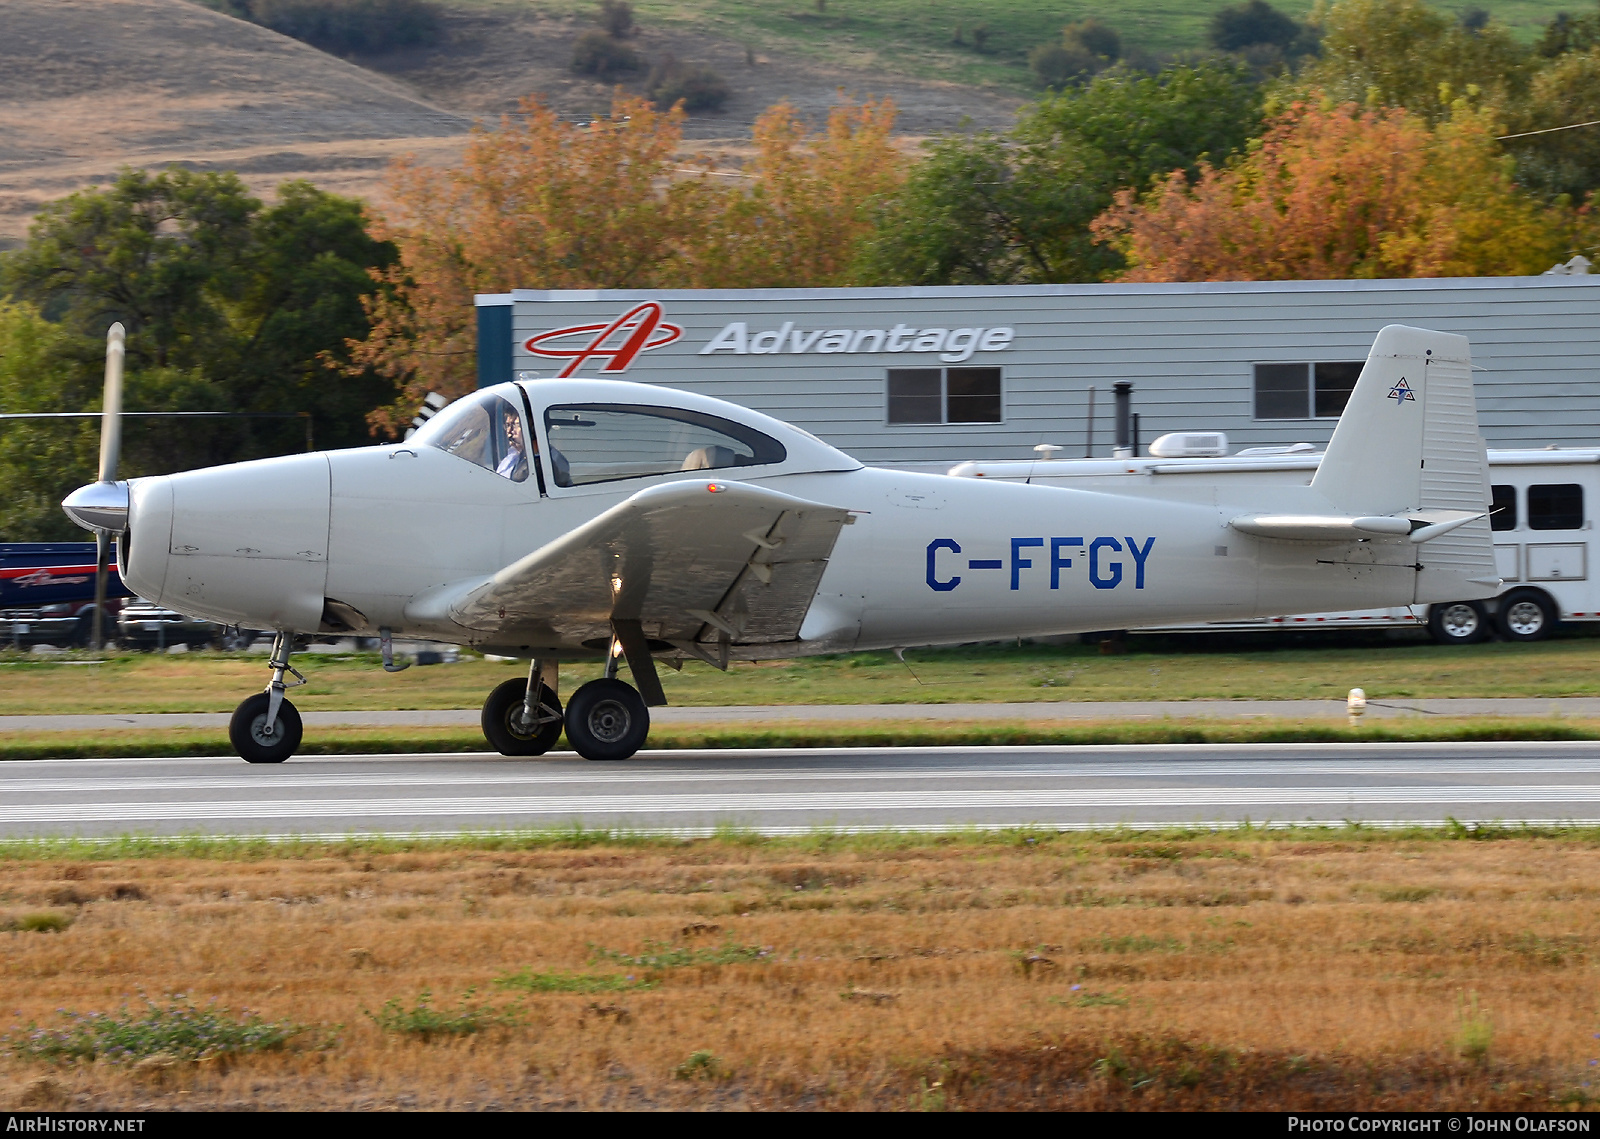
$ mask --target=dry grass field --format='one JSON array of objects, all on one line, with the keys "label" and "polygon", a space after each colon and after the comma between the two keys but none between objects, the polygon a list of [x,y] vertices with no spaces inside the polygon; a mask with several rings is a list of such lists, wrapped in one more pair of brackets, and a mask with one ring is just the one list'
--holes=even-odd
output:
[{"label": "dry grass field", "polygon": [[[1278,834],[890,836],[631,841],[600,837],[380,847],[9,848],[0,866],[0,1005],[10,1029],[0,1070],[0,1105],[107,1109],[664,1107],[948,1109],[1102,1107],[1411,1108],[1547,1108],[1593,1104],[1600,1043],[1600,835],[1393,835],[1349,831]],[[54,1062],[16,1054],[30,1024],[54,1032],[71,1023],[60,1011],[116,1014],[124,1004],[143,1022],[123,1031],[126,1058]],[[237,1019],[245,1008],[262,1025],[305,1026],[278,1048],[193,1059],[155,1038],[175,1022]]]}]

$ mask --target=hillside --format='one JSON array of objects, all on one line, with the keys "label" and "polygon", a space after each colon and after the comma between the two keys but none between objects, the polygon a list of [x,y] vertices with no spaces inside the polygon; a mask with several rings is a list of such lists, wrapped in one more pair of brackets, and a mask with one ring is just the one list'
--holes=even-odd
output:
[{"label": "hillside", "polygon": [[[393,157],[410,152],[429,162],[449,162],[474,120],[491,121],[536,91],[568,118],[586,118],[607,108],[613,88],[571,74],[572,41],[591,25],[592,5],[456,2],[449,4],[441,37],[426,49],[352,63],[186,0],[5,0],[0,5],[0,249],[19,242],[39,205],[86,185],[106,181],[121,165],[156,168],[175,162],[199,169],[236,169],[259,194],[286,179],[304,177],[329,190],[381,200],[381,173]],[[901,128],[914,135],[954,129],[963,122],[1004,128],[1021,100],[1017,95],[827,64],[805,54],[749,50],[745,41],[662,20],[643,27],[635,45],[650,61],[669,55],[712,64],[726,75],[733,93],[723,112],[695,117],[687,133],[705,150],[737,152],[748,139],[749,125],[764,108],[786,98],[815,120],[843,96],[892,95],[903,109]]]},{"label": "hillside", "polygon": [[[1208,19],[1219,9],[1235,0],[982,0],[631,0],[641,25],[750,44],[757,49],[881,77],[924,78],[1031,93],[1026,58],[1029,49],[1055,38],[1066,23],[1092,16],[1118,29],[1130,47],[1160,55],[1202,48]],[[1428,0],[1433,7],[1455,14],[1482,7],[1512,28],[1520,40],[1531,41],[1557,12],[1588,10],[1593,0]],[[569,14],[589,18],[596,8],[593,0],[447,0],[452,9],[499,13],[535,10],[552,15]],[[1275,6],[1299,19],[1309,14],[1315,0],[1272,0]],[[985,28],[981,48],[973,30]]]},{"label": "hillside", "polygon": [[432,105],[398,82],[369,72],[303,45],[180,0],[6,0],[0,7],[0,243],[13,244],[25,233],[26,219],[44,202],[110,176],[123,164],[156,167],[175,162],[202,169],[237,168],[261,191],[286,178],[306,176],[331,189],[366,194],[391,156],[411,149],[426,153],[455,148],[470,119]]}]

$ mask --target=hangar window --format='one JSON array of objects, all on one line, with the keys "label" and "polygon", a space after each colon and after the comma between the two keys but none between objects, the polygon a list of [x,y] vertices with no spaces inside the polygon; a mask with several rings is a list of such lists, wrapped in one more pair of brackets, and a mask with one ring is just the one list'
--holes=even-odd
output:
[{"label": "hangar window", "polygon": [[1001,369],[992,367],[890,368],[887,375],[887,422],[892,425],[921,425],[999,423],[1003,421]]},{"label": "hangar window", "polygon": [[1535,484],[1527,488],[1527,523],[1531,530],[1580,530],[1584,523],[1583,487],[1579,484]]},{"label": "hangar window", "polygon": [[545,413],[551,471],[557,486],[566,487],[676,472],[711,470],[778,463],[787,457],[782,443],[752,428],[717,416],[680,408],[621,405],[578,404],[549,407]]},{"label": "hangar window", "polygon": [[1309,363],[1261,363],[1254,366],[1254,406],[1256,419],[1338,418],[1343,412],[1363,366],[1363,362],[1336,361]]}]

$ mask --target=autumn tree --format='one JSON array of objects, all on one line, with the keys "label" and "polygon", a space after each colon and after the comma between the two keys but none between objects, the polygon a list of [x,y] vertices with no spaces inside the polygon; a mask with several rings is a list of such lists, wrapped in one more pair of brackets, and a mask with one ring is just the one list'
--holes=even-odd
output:
[{"label": "autumn tree", "polygon": [[566,123],[536,99],[525,100],[519,117],[473,133],[461,165],[447,172],[403,162],[391,171],[390,195],[398,207],[381,232],[401,249],[401,264],[382,275],[387,288],[372,299],[373,335],[356,348],[356,364],[375,367],[405,386],[399,402],[369,417],[378,430],[391,431],[410,419],[426,391],[458,396],[476,386],[473,294],[523,288],[773,287],[842,284],[856,241],[870,229],[869,201],[897,184],[901,160],[889,141],[895,112],[888,102],[835,108],[824,130],[813,136],[787,104],[771,108],[755,125],[757,157],[743,176],[720,176],[679,156],[683,108],[659,111],[646,100],[618,94],[610,114],[587,124]]},{"label": "autumn tree", "polygon": [[826,287],[853,283],[852,266],[858,244],[873,231],[872,205],[899,188],[906,165],[891,139],[896,110],[889,100],[833,107],[824,130],[813,135],[792,106],[780,102],[758,118],[752,135],[758,153],[743,183],[727,187],[716,203],[716,212],[694,251],[693,284],[699,287]]},{"label": "autumn tree", "polygon": [[619,96],[609,114],[582,125],[566,122],[534,96],[524,100],[518,117],[505,117],[497,129],[475,129],[459,167],[443,171],[406,160],[391,168],[388,189],[397,209],[377,226],[379,234],[399,246],[402,261],[380,277],[387,288],[371,300],[372,333],[353,348],[356,364],[372,366],[404,386],[399,402],[372,415],[374,426],[388,430],[410,419],[427,390],[457,396],[476,387],[473,294],[505,292],[515,288],[646,288],[680,280],[687,274],[685,254],[703,227],[712,202],[704,180],[675,175],[683,111],[658,112],[647,100]]},{"label": "autumn tree", "polygon": [[1568,209],[1545,206],[1513,184],[1510,161],[1497,149],[1493,117],[1458,100],[1449,118],[1435,127],[1405,108],[1362,109],[1354,105],[1295,105],[1273,122],[1258,146],[1233,164],[1203,167],[1194,182],[1178,171],[1144,195],[1125,190],[1093,226],[1097,237],[1119,248],[1131,266],[1122,279],[1135,281],[1258,280],[1502,275],[1540,272],[1568,252],[1586,221]]}]

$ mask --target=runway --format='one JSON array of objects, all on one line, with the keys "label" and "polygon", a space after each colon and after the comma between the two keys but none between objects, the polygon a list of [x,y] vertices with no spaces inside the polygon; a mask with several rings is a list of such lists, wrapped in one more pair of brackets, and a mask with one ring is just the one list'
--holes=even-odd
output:
[{"label": "runway", "polygon": [[128,833],[337,836],[355,833],[409,834],[572,826],[696,832],[728,824],[776,834],[827,828],[930,829],[1027,825],[1061,828],[1164,825],[1359,821],[1376,825],[1444,822],[1600,822],[1600,742],[845,749],[646,752],[623,764],[588,763],[567,752],[530,760],[476,754],[298,757],[280,766],[252,766],[235,759],[199,758],[22,761],[0,765],[0,837],[104,836]]}]

